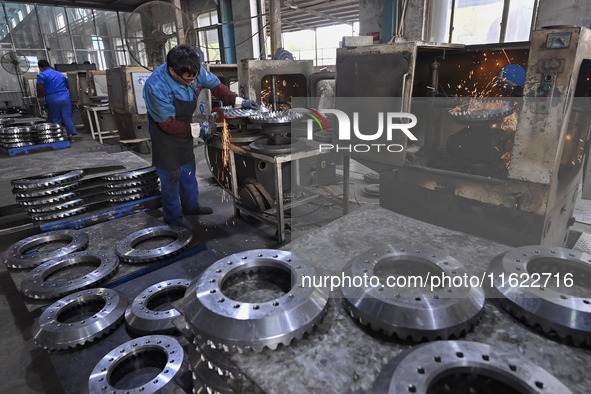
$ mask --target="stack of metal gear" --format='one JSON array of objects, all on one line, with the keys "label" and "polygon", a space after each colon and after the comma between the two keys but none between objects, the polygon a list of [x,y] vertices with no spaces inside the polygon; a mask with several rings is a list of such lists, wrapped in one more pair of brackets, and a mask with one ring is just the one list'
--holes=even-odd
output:
[{"label": "stack of metal gear", "polygon": [[40,123],[42,124],[37,124],[32,127],[30,132],[32,137],[35,144],[46,144],[58,142],[67,140],[68,138],[66,130],[60,125],[56,123]]},{"label": "stack of metal gear", "polygon": [[268,136],[266,140],[261,139],[250,143],[249,147],[254,151],[270,155],[275,155],[288,154],[294,152],[300,151],[305,148],[305,143],[291,138],[291,128],[292,122],[302,117],[302,114],[292,110],[280,111],[258,112],[248,117],[253,123],[258,124],[262,127],[262,132]]},{"label": "stack of metal gear", "polygon": [[261,133],[261,126],[252,123],[248,116],[256,115],[257,111],[249,109],[236,109],[230,106],[226,106],[222,108],[226,122],[229,127],[230,137],[230,142],[233,144],[248,144],[254,141],[266,138],[266,136]]},{"label": "stack of metal gear", "polygon": [[31,132],[31,127],[13,126],[8,127],[4,127],[0,128],[0,146],[8,149],[15,148],[30,146],[34,145],[33,138]]},{"label": "stack of metal gear", "polygon": [[142,169],[114,174],[96,178],[84,178],[84,171],[80,169],[46,174],[11,181],[17,204],[25,206],[31,219],[41,221],[60,219],[103,207],[107,204],[134,201],[154,195],[159,192],[159,186],[157,174],[153,166]]}]

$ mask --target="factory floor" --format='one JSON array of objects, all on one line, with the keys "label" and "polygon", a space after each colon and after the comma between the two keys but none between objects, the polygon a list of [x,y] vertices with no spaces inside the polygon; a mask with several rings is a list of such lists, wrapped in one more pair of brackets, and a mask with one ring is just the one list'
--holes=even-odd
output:
[{"label": "factory floor", "polygon": [[[0,371],[0,393],[59,393],[63,391],[47,352],[36,345],[31,336],[31,325],[38,312],[32,313],[28,311],[4,264],[0,264],[0,318]],[[245,250],[263,248],[277,248],[284,246],[277,241],[275,229],[247,216],[236,217],[230,199],[222,196],[222,191],[213,181],[205,160],[203,145],[195,147],[201,204],[214,208],[214,214],[197,218],[191,218],[196,231],[201,232],[207,248],[223,256]],[[82,132],[75,137],[70,148],[12,157],[0,154],[0,168],[4,168],[0,175],[0,207],[15,204],[9,180],[48,172],[85,167],[89,164],[81,161],[86,157],[103,166],[116,165],[130,159],[131,152],[123,152],[116,139],[106,140],[101,144],[91,138],[89,134]],[[341,208],[338,202],[330,204],[323,203],[299,208],[297,221],[292,220],[292,229],[287,234],[288,241],[341,217]],[[378,205],[378,199],[362,192],[364,187],[363,174],[369,172],[367,168],[353,162],[351,169],[351,197],[350,212],[369,204]],[[17,240],[5,236],[0,241],[0,252]],[[146,166],[150,165],[151,157],[149,153],[132,153],[144,161]],[[342,183],[337,182],[331,186],[331,192],[337,195],[342,192]],[[148,213],[162,221],[160,209]]]}]

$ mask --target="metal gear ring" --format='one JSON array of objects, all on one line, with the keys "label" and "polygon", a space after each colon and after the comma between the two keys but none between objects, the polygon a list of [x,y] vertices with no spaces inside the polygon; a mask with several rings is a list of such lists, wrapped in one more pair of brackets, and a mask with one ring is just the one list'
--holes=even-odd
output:
[{"label": "metal gear ring", "polygon": [[61,172],[44,174],[31,177],[14,180],[10,181],[13,188],[18,189],[39,188],[52,186],[73,181],[82,178],[84,174],[83,170],[78,169],[78,170],[65,171]]},{"label": "metal gear ring", "polygon": [[[98,251],[88,250],[69,254],[60,258],[47,261],[31,271],[21,282],[20,289],[23,294],[31,298],[42,299],[58,298],[73,292],[94,286],[108,278],[115,273],[119,263],[119,260],[115,254],[109,251]],[[95,265],[96,269],[86,274],[72,279],[68,278],[49,281],[47,279],[58,271],[72,267],[77,265]]]},{"label": "metal gear ring", "polygon": [[180,312],[173,308],[161,310],[154,309],[158,301],[164,300],[166,304],[168,304],[182,298],[190,284],[190,281],[186,279],[171,279],[153,285],[145,289],[134,299],[125,312],[125,319],[129,328],[142,335],[151,334],[165,333],[177,331],[172,320],[181,315]]},{"label": "metal gear ring", "polygon": [[[463,266],[456,260],[438,251],[425,248],[406,248],[391,244],[368,250],[348,262],[344,269],[343,276],[351,278],[375,277],[379,282],[366,281],[358,285],[350,281],[349,285],[342,287],[343,305],[352,318],[376,331],[381,331],[388,336],[395,335],[401,339],[407,339],[417,342],[428,340],[447,339],[461,336],[470,331],[478,321],[478,316],[484,305],[485,300],[484,291],[479,287],[452,287],[453,279],[464,277],[467,273]],[[429,282],[425,286],[409,284],[404,286],[400,283],[388,285],[390,278],[434,277],[443,275],[450,278],[450,284],[446,286],[439,286],[431,291]],[[384,281],[382,271],[392,274]]]},{"label": "metal gear ring", "polygon": [[123,195],[113,196],[109,196],[108,202],[127,202],[139,200],[144,198],[149,197],[154,194],[154,193],[157,189],[156,188],[151,191],[147,191],[140,193],[129,194]]},{"label": "metal gear ring", "polygon": [[158,183],[158,177],[156,173],[152,175],[148,175],[140,178],[131,179],[107,184],[106,187],[110,189],[119,189],[131,187],[136,187],[148,184],[152,184],[157,185]]},{"label": "metal gear ring", "polygon": [[[128,302],[126,298],[120,295],[115,290],[103,288],[94,288],[71,294],[57,301],[48,307],[33,324],[32,331],[34,340],[45,349],[54,350],[73,348],[77,346],[82,346],[99,338],[115,329],[122,321]],[[90,316],[76,319],[76,315],[66,318],[73,312],[82,308],[92,308],[97,311]]]},{"label": "metal gear ring", "polygon": [[[565,385],[545,370],[531,362],[517,353],[509,353],[482,343],[466,341],[438,341],[414,347],[399,354],[384,367],[376,379],[372,390],[373,394],[390,393],[394,394],[405,393],[423,394],[435,392],[454,392],[461,386],[463,392],[479,392],[482,386],[492,387],[490,392],[551,393],[573,393]],[[465,379],[467,374],[471,379]],[[476,386],[467,388],[470,384]]]},{"label": "metal gear ring", "polygon": [[[227,351],[252,351],[260,352],[266,347],[274,351],[280,344],[287,346],[294,340],[302,338],[305,333],[310,333],[326,313],[328,302],[328,292],[322,287],[303,287],[302,276],[315,276],[317,271],[311,264],[287,251],[260,249],[238,253],[219,260],[206,269],[200,277],[191,284],[183,300],[183,313],[193,333],[210,346]],[[224,285],[228,279],[248,273],[266,270],[281,270],[291,278],[291,289],[283,296],[263,302],[240,302],[224,295]]]},{"label": "metal gear ring", "polygon": [[47,204],[51,204],[70,199],[74,198],[78,196],[78,192],[67,192],[62,194],[56,195],[51,195],[42,197],[34,198],[22,198],[16,197],[16,201],[18,205],[29,206],[35,206]]},{"label": "metal gear ring", "polygon": [[[7,266],[13,268],[31,268],[50,260],[62,257],[85,248],[88,244],[89,240],[88,236],[85,232],[76,230],[56,230],[28,237],[11,245],[4,253],[3,257]],[[68,242],[68,244],[55,250],[39,252],[30,252],[32,249],[51,242]]]},{"label": "metal gear ring", "polygon": [[[90,375],[88,383],[88,389],[90,393],[112,393],[116,394],[133,393],[169,393],[186,392],[186,388],[180,388],[179,384],[181,376],[190,369],[181,344],[174,338],[162,335],[150,335],[131,340],[110,351],[97,363]],[[142,376],[145,378],[125,379],[135,371],[143,367],[151,371],[155,369],[161,371],[155,376]]]},{"label": "metal gear ring", "polygon": [[45,213],[58,211],[62,210],[66,210],[80,205],[84,203],[84,199],[77,198],[79,199],[74,199],[66,201],[61,202],[56,204],[51,204],[32,206],[27,209],[29,213]]},{"label": "metal gear ring", "polygon": [[13,189],[13,193],[16,197],[21,198],[34,198],[46,196],[51,195],[62,194],[71,190],[75,188],[80,185],[80,182],[72,182],[74,183],[61,184],[57,186],[31,189]]},{"label": "metal gear ring", "polygon": [[108,175],[102,177],[103,180],[114,181],[119,181],[133,179],[142,177],[152,175],[156,173],[155,167],[148,167],[141,169]]},{"label": "metal gear ring", "polygon": [[[178,226],[174,227],[166,226],[158,226],[137,231],[129,235],[117,244],[116,249],[116,254],[123,260],[128,263],[143,263],[165,259],[181,251],[188,246],[192,238],[192,232],[186,228]],[[150,249],[136,249],[136,246],[143,242],[158,237],[167,237],[174,238],[174,241],[164,246]]]},{"label": "metal gear ring", "polygon": [[67,209],[58,211],[54,211],[49,213],[37,213],[29,212],[28,217],[33,220],[42,221],[54,220],[72,216],[88,211],[88,207],[84,206],[78,206],[71,208]]},{"label": "metal gear ring", "polygon": [[[589,323],[591,316],[591,255],[565,248],[541,246],[526,246],[510,250],[493,258],[489,266],[489,274],[494,278],[493,283],[502,307],[519,319],[523,320],[528,325],[540,329],[545,333],[573,343],[578,346],[591,346],[591,327]],[[580,297],[569,294],[582,287],[583,291]],[[571,286],[564,282],[570,278]],[[546,287],[548,283],[555,288]]]}]

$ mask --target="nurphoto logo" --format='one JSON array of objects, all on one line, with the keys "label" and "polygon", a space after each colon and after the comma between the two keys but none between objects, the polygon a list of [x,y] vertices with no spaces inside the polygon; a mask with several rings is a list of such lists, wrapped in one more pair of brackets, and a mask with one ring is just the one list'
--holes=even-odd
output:
[{"label": "nurphoto logo", "polygon": [[[336,149],[337,152],[341,151],[356,152],[360,153],[372,151],[385,151],[394,153],[403,151],[405,146],[395,143],[374,143],[378,140],[383,138],[384,133],[388,142],[392,141],[395,132],[402,132],[410,141],[418,141],[417,137],[409,130],[417,124],[417,120],[416,116],[410,113],[402,112],[377,112],[377,118],[378,122],[377,131],[368,132],[360,127],[360,117],[358,112],[353,112],[353,119],[351,123],[349,115],[343,111],[335,109],[323,109],[319,111],[309,108],[305,113],[312,119],[307,119],[307,139],[313,140],[313,134],[314,122],[318,125],[321,131],[328,131],[327,121],[323,115],[330,114],[335,115],[338,123],[337,139],[338,143],[320,143],[319,148],[320,152]],[[352,140],[357,141],[367,141],[367,143],[352,143]]]}]

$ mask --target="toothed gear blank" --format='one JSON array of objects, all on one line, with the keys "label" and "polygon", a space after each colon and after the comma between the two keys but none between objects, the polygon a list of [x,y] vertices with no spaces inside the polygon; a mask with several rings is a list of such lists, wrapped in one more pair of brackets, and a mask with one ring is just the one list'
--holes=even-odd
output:
[{"label": "toothed gear blank", "polygon": [[170,303],[182,298],[186,290],[190,286],[190,281],[186,279],[171,279],[154,284],[148,287],[136,296],[125,312],[125,319],[129,328],[135,332],[145,335],[150,334],[158,334],[176,331],[173,321],[176,317],[180,316],[180,312],[172,307],[168,309],[153,309],[152,303],[157,303],[161,300],[169,299]]},{"label": "toothed gear blank", "polygon": [[[112,252],[108,251],[90,250],[80,252],[72,253],[65,256],[48,261],[40,265],[28,273],[21,283],[20,287],[20,291],[28,297],[38,299],[48,299],[61,297],[67,294],[97,285],[97,284],[106,280],[116,272],[119,262],[119,258]],[[64,278],[48,280],[56,272],[80,265],[94,265],[96,268],[92,271],[73,278]]]},{"label": "toothed gear blank", "polygon": [[[542,246],[525,246],[509,250],[492,258],[488,272],[492,276],[496,296],[500,298],[500,305],[514,316],[528,325],[539,329],[546,334],[554,335],[577,346],[591,346],[591,287],[589,278],[591,278],[591,255],[566,248]],[[569,287],[569,278],[573,281]]]},{"label": "toothed gear blank", "polygon": [[[359,285],[350,280],[341,287],[343,295],[343,306],[352,318],[376,331],[381,331],[388,336],[396,336],[401,339],[419,342],[426,340],[448,339],[459,337],[472,329],[477,322],[478,316],[484,305],[485,297],[482,288],[467,286],[453,287],[441,286],[431,289],[428,282],[423,288],[416,283],[401,287],[397,287],[388,282],[390,278],[404,278],[421,277],[430,282],[429,277],[445,275],[450,278],[450,283],[454,283],[454,278],[461,278],[468,274],[463,266],[456,260],[440,251],[423,247],[419,248],[390,244],[371,249],[357,256],[348,262],[343,271],[343,277],[353,278],[376,277],[376,282],[365,281]],[[382,272],[391,274],[384,278]]]},{"label": "toothed gear blank", "polygon": [[[107,334],[116,328],[122,321],[128,303],[127,299],[114,290],[103,288],[85,290],[65,296],[48,307],[33,324],[32,331],[33,338],[38,344],[46,349],[53,350],[72,348],[83,345]],[[93,315],[84,317],[85,310],[96,310]],[[76,320],[75,310],[80,310],[80,318]],[[65,317],[74,313],[69,319]]]},{"label": "toothed gear blank", "polygon": [[[314,277],[318,272],[311,264],[287,251],[267,249],[258,249],[235,254],[219,260],[206,269],[201,276],[191,284],[183,300],[183,312],[193,333],[210,346],[227,351],[251,351],[261,352],[265,347],[274,350],[280,345],[288,346],[294,340],[301,339],[305,333],[310,333],[326,313],[328,302],[328,293],[325,288],[312,286],[302,287],[302,276]],[[242,274],[254,273],[265,270],[278,270],[290,276],[292,282],[289,291],[282,296],[263,302],[241,302],[224,295],[224,284],[229,279],[238,277]]]},{"label": "toothed gear blank", "polygon": [[[508,352],[483,343],[464,341],[438,341],[414,347],[400,353],[383,368],[376,379],[372,390],[372,394],[400,394],[414,393],[418,394],[458,392],[467,393],[556,393],[567,394],[572,393],[565,385],[548,372],[517,353]],[[445,379],[451,377],[454,383],[453,376],[461,376],[454,381],[460,387],[456,387]]]}]

